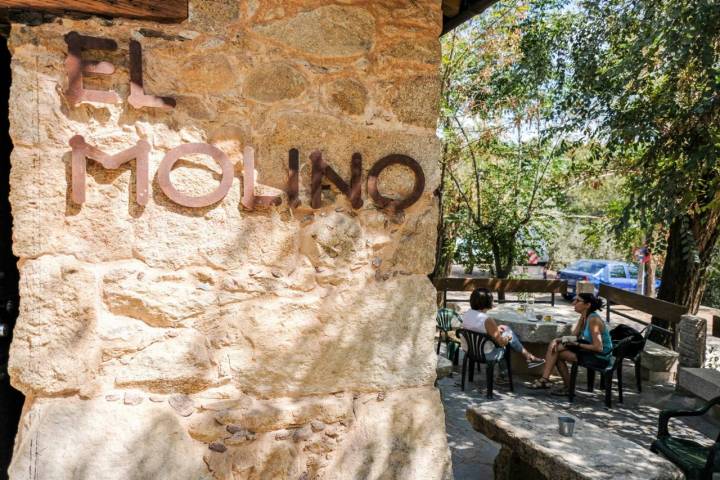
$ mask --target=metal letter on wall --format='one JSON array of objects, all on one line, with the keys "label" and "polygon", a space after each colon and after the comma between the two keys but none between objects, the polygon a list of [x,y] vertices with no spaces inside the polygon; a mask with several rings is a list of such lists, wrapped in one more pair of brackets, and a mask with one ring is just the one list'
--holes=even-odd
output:
[{"label": "metal letter on wall", "polygon": [[[177,204],[188,207],[205,207],[213,204],[223,199],[231,187],[235,169],[226,154],[214,146],[204,143],[191,143],[176,147],[166,154],[159,167],[157,173],[159,185],[165,195]],[[195,197],[181,193],[171,184],[170,174],[175,164],[182,156],[192,154],[202,154],[211,156],[221,167],[222,175],[220,184],[216,190],[203,196]]]},{"label": "metal letter on wall", "polygon": [[312,164],[311,183],[311,207],[316,209],[321,207],[322,180],[325,176],[344,194],[349,198],[352,206],[355,209],[362,207],[363,203],[361,196],[362,157],[359,153],[354,153],[351,162],[351,178],[349,186],[323,159],[320,151],[314,151],[310,156]]},{"label": "metal letter on wall", "polygon": [[255,206],[274,206],[279,205],[282,201],[281,196],[256,196],[254,192],[255,182],[254,150],[251,146],[244,147],[243,158],[243,181],[244,191],[241,203],[243,207],[249,210],[253,210]]},{"label": "metal letter on wall", "polygon": [[[382,158],[374,164],[368,173],[367,184],[367,190],[376,205],[382,208],[388,208],[396,211],[403,210],[414,204],[421,196],[425,187],[425,180],[424,173],[421,166],[413,158],[403,155],[397,154],[393,154]],[[378,190],[377,184],[379,176],[384,169],[394,164],[406,166],[411,169],[415,176],[415,181],[413,191],[406,199],[396,200],[382,196]]]},{"label": "metal letter on wall", "polygon": [[111,39],[87,36],[81,35],[73,31],[65,35],[65,40],[68,46],[68,55],[65,62],[66,69],[68,76],[68,88],[64,95],[73,106],[84,101],[115,104],[121,101],[116,92],[85,89],[83,85],[83,74],[110,75],[114,73],[115,68],[110,62],[85,60],[82,59],[82,51],[87,49],[114,50],[118,48],[116,42]]},{"label": "metal letter on wall", "polygon": [[148,159],[150,148],[149,142],[142,140],[138,141],[135,146],[114,155],[110,155],[86,143],[82,135],[74,135],[69,142],[72,149],[71,172],[72,193],[71,197],[74,203],[82,205],[85,201],[85,193],[86,159],[91,159],[97,161],[106,169],[115,169],[132,159],[136,159],[136,202],[141,205],[146,205],[148,200]]},{"label": "metal letter on wall", "polygon": [[287,189],[288,201],[290,208],[295,208],[300,205],[299,194],[299,151],[294,148],[289,150],[288,167],[288,184]]},{"label": "metal letter on wall", "polygon": [[158,108],[168,110],[174,108],[176,104],[175,98],[169,97],[163,97],[145,94],[143,83],[143,71],[142,48],[140,43],[135,40],[130,40],[129,46],[130,68],[130,94],[127,101],[134,107],[138,109],[143,107]]}]

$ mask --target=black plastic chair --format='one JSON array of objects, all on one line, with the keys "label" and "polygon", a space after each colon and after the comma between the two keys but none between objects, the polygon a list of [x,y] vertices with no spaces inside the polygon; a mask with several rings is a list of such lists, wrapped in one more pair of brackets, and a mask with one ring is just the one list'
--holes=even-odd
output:
[{"label": "black plastic chair", "polygon": [[639,394],[641,391],[641,382],[640,371],[642,350],[643,350],[652,326],[648,326],[644,331],[645,335],[641,337],[639,332],[637,335],[628,336],[619,341],[613,343],[612,356],[613,354],[613,361],[607,368],[600,369],[580,363],[573,363],[571,369],[571,375],[569,393],[570,403],[574,398],[578,367],[581,366],[587,368],[587,383],[589,392],[593,392],[595,373],[599,372],[601,376],[601,387],[605,392],[605,404],[607,408],[612,408],[612,380],[614,372],[617,372],[618,388],[618,399],[619,403],[623,403],[623,386],[622,367],[624,358],[635,362],[636,374],[636,378]]},{"label": "black plastic chair", "polygon": [[[614,349],[618,349],[618,347],[623,347],[625,351],[616,354],[618,387],[620,401],[622,402],[622,366],[623,360],[627,359],[634,364],[636,384],[638,393],[642,393],[642,377],[641,373],[642,361],[642,354],[650,335],[654,329],[670,333],[669,331],[653,325],[649,325],[635,335],[638,336],[627,337],[619,341],[613,340]],[[611,331],[611,337],[613,332]]]},{"label": "black plastic chair", "polygon": [[657,438],[651,445],[650,450],[661,454],[681,469],[685,473],[687,480],[711,480],[714,473],[720,473],[720,433],[713,446],[704,446],[690,440],[671,436],[668,429],[669,418],[688,416],[699,416],[708,412],[713,406],[720,405],[720,396],[712,399],[699,409],[687,411],[681,410],[662,410],[659,417]]},{"label": "black plastic chair", "polygon": [[[575,395],[576,383],[579,365],[587,369],[587,384],[589,393],[594,391],[594,383],[595,373],[599,372],[601,376],[601,387],[605,392],[605,404],[607,408],[612,408],[612,382],[613,372],[616,367],[616,362],[612,362],[607,368],[601,369],[586,365],[581,361],[572,363],[570,377],[570,383],[568,391],[569,402],[573,403]],[[622,397],[619,401],[622,403]]]},{"label": "black plastic chair", "polygon": [[453,319],[462,325],[462,319],[454,310],[447,308],[442,308],[437,311],[436,318],[436,329],[438,332],[438,340],[436,352],[439,356],[441,343],[446,343],[446,350],[448,358],[452,360],[454,365],[458,365],[459,353],[459,343],[449,335],[453,328],[452,323]]},{"label": "black plastic chair", "polygon": [[[464,391],[466,369],[468,372],[468,378],[471,383],[473,380],[475,363],[477,364],[479,372],[481,364],[486,364],[487,398],[493,399],[494,371],[494,366],[504,359],[507,366],[509,386],[510,392],[514,391],[511,362],[511,356],[507,351],[505,347],[499,347],[489,335],[465,329],[458,329],[456,332],[458,336],[464,338],[467,344],[468,350],[464,355],[461,374],[461,390]],[[490,358],[487,357],[486,353],[497,352]],[[499,348],[502,350],[495,350]]]}]

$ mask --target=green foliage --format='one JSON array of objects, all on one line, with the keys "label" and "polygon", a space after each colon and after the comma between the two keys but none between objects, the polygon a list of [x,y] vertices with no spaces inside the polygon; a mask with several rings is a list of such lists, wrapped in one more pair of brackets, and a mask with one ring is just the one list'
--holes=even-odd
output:
[{"label": "green foliage", "polygon": [[453,33],[443,44],[443,67],[444,89],[441,127],[445,148],[443,171],[443,207],[446,239],[444,254],[468,266],[489,262],[496,276],[507,276],[516,262],[527,258],[527,249],[545,250],[561,206],[566,203],[566,193],[575,173],[575,153],[561,137],[551,140],[541,135],[549,126],[548,121],[553,110],[548,91],[540,82],[518,82],[514,77],[516,63],[526,61],[542,66],[549,53],[539,48],[534,59],[521,55],[522,36],[519,27],[527,18],[528,6],[519,0],[500,3],[463,29]]},{"label": "green foliage", "polygon": [[711,307],[720,309],[720,256],[716,251],[713,262],[708,270],[707,286],[703,296],[702,304]]},{"label": "green foliage", "polygon": [[[595,141],[602,146],[605,167],[625,174],[627,199],[615,224],[619,234],[627,234],[628,229],[638,228],[645,232],[656,230],[658,225],[667,227],[678,219],[720,207],[718,148],[720,139],[720,2],[706,0],[687,2],[672,0],[585,0],[570,8],[545,9],[528,21],[530,31],[540,30],[558,21],[569,22],[568,35],[548,38],[557,40],[550,48],[540,38],[543,48],[553,49],[554,57],[563,59],[553,71],[530,65],[521,73],[536,72],[546,83],[559,86],[554,114],[565,119],[563,130],[584,132],[581,142]],[[699,262],[698,249],[705,247],[686,222],[682,250],[686,262]],[[529,43],[528,51],[538,48]]]}]

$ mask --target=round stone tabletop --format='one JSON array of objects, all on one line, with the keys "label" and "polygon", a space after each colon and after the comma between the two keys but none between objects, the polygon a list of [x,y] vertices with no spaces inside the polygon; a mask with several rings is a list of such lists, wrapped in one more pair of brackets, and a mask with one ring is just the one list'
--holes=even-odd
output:
[{"label": "round stone tabletop", "polygon": [[534,314],[553,316],[551,322],[529,320],[524,312],[519,311],[520,304],[509,303],[498,305],[487,313],[489,317],[494,319],[499,324],[506,325],[512,328],[522,342],[527,343],[540,343],[549,344],[553,339],[567,335],[571,335],[572,329],[579,318],[579,314],[575,312],[571,306],[563,305],[552,306],[545,304],[534,304]]}]

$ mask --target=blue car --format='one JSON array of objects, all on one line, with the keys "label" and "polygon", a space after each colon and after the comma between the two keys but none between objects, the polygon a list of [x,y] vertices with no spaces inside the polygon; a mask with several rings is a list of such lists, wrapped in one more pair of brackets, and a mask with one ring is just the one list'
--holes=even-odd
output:
[{"label": "blue car", "polygon": [[[594,283],[596,294],[599,289],[600,284],[605,284],[628,291],[635,292],[637,288],[638,267],[635,265],[617,261],[590,259],[583,259],[577,261],[558,272],[558,278],[568,282],[568,289],[565,299],[572,299],[575,295],[577,281],[588,281]],[[656,278],[656,290],[660,285],[660,280]]]}]

